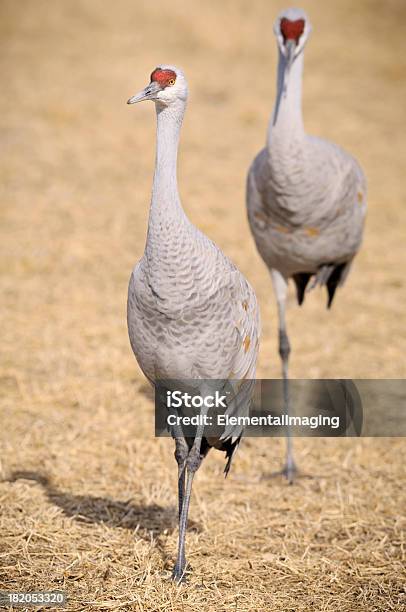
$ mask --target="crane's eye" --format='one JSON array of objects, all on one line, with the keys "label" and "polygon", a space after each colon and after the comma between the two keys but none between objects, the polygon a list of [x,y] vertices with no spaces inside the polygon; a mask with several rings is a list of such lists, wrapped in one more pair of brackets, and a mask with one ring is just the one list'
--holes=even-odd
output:
[{"label": "crane's eye", "polygon": [[173,86],[175,84],[175,80],[176,79],[172,78],[168,81],[168,85],[171,86]]}]

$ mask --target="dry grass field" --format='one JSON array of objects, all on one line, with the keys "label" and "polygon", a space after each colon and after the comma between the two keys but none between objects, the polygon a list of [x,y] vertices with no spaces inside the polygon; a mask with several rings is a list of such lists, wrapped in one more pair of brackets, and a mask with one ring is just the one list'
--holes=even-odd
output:
[{"label": "dry grass field", "polygon": [[[179,174],[181,196],[189,217],[221,246],[252,282],[261,304],[263,327],[258,376],[279,377],[275,306],[267,272],[256,252],[246,222],[244,203],[245,174],[252,157],[262,145],[275,91],[276,48],[271,26],[277,11],[288,5],[278,0],[166,1],[115,0],[2,0],[0,25],[2,88],[0,104],[1,188],[0,249],[1,278],[0,463],[0,590],[62,589],[68,593],[68,610],[207,611],[400,611],[406,609],[404,516],[406,501],[404,481],[405,445],[401,439],[297,440],[297,459],[305,475],[292,487],[272,474],[281,467],[283,440],[245,439],[228,480],[222,479],[223,456],[212,452],[196,477],[187,543],[192,572],[187,584],[177,587],[168,580],[176,552],[176,466],[171,439],[153,439],[153,397],[132,355],[127,336],[125,316],[127,283],[132,267],[143,251],[154,160],[155,118],[152,103],[128,108],[125,100],[146,84],[151,70],[160,62],[182,65],[192,90],[182,135]],[[345,288],[339,291],[331,313],[325,309],[325,294],[315,290],[300,310],[291,295],[288,317],[293,348],[291,368],[292,377],[402,378],[405,373],[406,72],[405,0],[304,1],[300,4],[308,11],[314,29],[306,51],[304,105],[307,131],[335,140],[359,158],[369,181],[369,208],[365,241]]]}]

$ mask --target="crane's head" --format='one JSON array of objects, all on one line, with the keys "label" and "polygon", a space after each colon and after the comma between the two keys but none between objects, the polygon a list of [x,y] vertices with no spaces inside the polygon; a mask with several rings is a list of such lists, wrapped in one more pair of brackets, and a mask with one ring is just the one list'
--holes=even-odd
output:
[{"label": "crane's head", "polygon": [[188,91],[187,83],[182,70],[174,66],[166,65],[161,65],[154,69],[150,76],[150,83],[140,92],[129,99],[127,103],[132,104],[147,100],[151,100],[162,106],[168,106],[179,101],[186,102]]},{"label": "crane's head", "polygon": [[289,72],[293,63],[303,50],[312,28],[309,20],[306,14],[302,9],[290,8],[281,12],[278,16],[274,24],[274,31],[280,51],[286,61],[287,71]]}]

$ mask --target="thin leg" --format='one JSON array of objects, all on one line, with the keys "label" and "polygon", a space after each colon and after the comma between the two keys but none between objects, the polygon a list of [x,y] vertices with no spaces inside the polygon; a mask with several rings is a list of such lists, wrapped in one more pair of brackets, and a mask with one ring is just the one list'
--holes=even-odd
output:
[{"label": "thin leg", "polygon": [[[179,480],[179,495],[182,495],[182,503],[179,498],[179,506],[180,510],[179,521],[179,531],[178,552],[175,566],[172,576],[173,580],[179,583],[183,580],[186,568],[185,542],[188,517],[192,488],[193,478],[201,463],[203,457],[200,452],[204,426],[200,424],[197,428],[196,436],[192,447],[184,463],[184,468],[182,472],[182,487]],[[201,414],[206,414],[207,410],[202,410]],[[186,471],[186,485],[184,485],[185,473]]]},{"label": "thin leg", "polygon": [[182,581],[184,577],[186,567],[185,544],[186,532],[189,508],[191,496],[192,486],[195,471],[191,471],[186,464],[185,472],[186,470],[186,485],[181,514],[179,520],[179,531],[178,552],[175,566],[172,577],[178,583]]},{"label": "thin leg", "polygon": [[178,464],[178,498],[179,510],[178,512],[180,521],[184,496],[185,484],[185,470],[186,458],[187,458],[189,449],[186,440],[182,437],[178,437],[175,439],[176,447],[175,454],[175,458]]},{"label": "thin leg", "polygon": [[[286,308],[287,280],[276,270],[272,270],[271,274],[274,290],[276,296],[278,308],[279,330],[279,352],[282,362],[284,405],[285,412],[289,417],[292,413],[290,398],[289,383],[288,364],[290,352],[290,345],[287,333],[285,314]],[[293,456],[293,443],[290,426],[288,424],[287,431],[286,462],[283,471],[287,478],[289,484],[292,484],[294,474],[296,471],[296,467]]]}]

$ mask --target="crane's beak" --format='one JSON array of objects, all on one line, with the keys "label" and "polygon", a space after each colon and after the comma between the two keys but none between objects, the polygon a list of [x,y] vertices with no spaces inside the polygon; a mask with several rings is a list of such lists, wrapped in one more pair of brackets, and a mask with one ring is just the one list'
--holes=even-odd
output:
[{"label": "crane's beak", "polygon": [[286,61],[285,74],[285,81],[284,83],[285,87],[285,91],[287,90],[289,77],[292,64],[293,64],[297,44],[296,44],[295,40],[289,39],[285,43],[285,57]]},{"label": "crane's beak", "polygon": [[127,104],[134,104],[146,100],[155,100],[157,97],[157,95],[161,89],[160,85],[155,81],[153,81],[139,93],[131,97],[127,102]]}]

